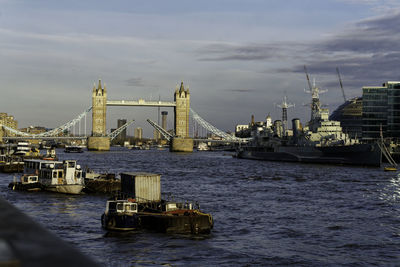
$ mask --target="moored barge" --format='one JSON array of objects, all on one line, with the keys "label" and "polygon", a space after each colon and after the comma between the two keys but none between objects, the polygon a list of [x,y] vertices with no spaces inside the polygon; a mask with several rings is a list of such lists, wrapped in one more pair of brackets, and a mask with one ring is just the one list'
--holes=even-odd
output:
[{"label": "moored barge", "polygon": [[190,202],[178,202],[171,199],[161,199],[160,175],[148,173],[121,173],[121,193],[106,202],[106,209],[101,219],[103,229],[111,231],[127,231],[143,229],[166,233],[193,234],[209,234],[213,226],[213,219],[211,215],[201,212],[198,204]]}]

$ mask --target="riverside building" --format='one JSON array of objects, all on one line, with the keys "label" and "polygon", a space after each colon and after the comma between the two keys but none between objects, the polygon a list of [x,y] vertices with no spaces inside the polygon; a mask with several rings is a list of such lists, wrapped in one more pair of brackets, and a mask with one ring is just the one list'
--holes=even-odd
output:
[{"label": "riverside building", "polygon": [[[3,125],[11,128],[17,130],[18,128],[18,121],[14,119],[14,116],[9,115],[6,113],[0,113],[0,125]],[[3,127],[0,127],[0,142],[2,141],[2,137],[5,136],[15,136],[15,134],[11,132],[7,131],[5,131]]]},{"label": "riverside building", "polygon": [[380,86],[366,86],[362,88],[363,93],[362,100],[362,137],[363,141],[370,142],[380,138],[382,130],[383,137],[387,138],[391,138],[396,142],[400,141],[400,81],[389,81]]}]

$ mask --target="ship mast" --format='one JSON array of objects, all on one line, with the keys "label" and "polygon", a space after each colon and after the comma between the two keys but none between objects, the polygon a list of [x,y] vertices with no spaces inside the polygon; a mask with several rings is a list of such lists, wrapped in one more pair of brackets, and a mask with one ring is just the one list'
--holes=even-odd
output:
[{"label": "ship mast", "polygon": [[319,116],[321,107],[320,99],[319,98],[319,94],[327,92],[327,90],[320,90],[317,86],[316,88],[315,79],[313,81],[313,85],[311,85],[311,84],[307,70],[306,66],[304,64],[305,75],[306,73],[307,80],[309,87],[310,90],[309,91],[305,90],[305,92],[310,93],[311,93],[312,98],[311,107],[311,118],[310,122],[312,122],[316,120]]},{"label": "ship mast", "polygon": [[288,129],[287,120],[287,109],[291,107],[293,107],[296,105],[287,102],[287,98],[285,95],[282,102],[280,105],[276,105],[281,108],[282,108],[282,115],[283,133],[285,137],[287,134],[287,127]]}]

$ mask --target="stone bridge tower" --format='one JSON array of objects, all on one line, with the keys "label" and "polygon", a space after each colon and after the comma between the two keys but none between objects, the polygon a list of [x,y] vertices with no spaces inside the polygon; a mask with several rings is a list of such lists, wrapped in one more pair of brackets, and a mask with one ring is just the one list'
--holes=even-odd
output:
[{"label": "stone bridge tower", "polygon": [[189,136],[189,120],[190,100],[190,96],[189,89],[185,90],[183,82],[182,81],[179,89],[178,91],[178,87],[175,92],[174,99],[175,103],[176,103],[174,120],[175,124],[175,135],[179,137],[183,137],[184,138]]},{"label": "stone bridge tower", "polygon": [[189,89],[185,90],[183,82],[181,82],[180,89],[176,88],[175,94],[174,96],[174,100],[176,104],[174,112],[175,136],[172,140],[170,150],[176,152],[193,152],[193,140],[189,136],[189,123],[190,101],[190,96]]},{"label": "stone bridge tower", "polygon": [[106,136],[106,116],[107,94],[106,87],[101,85],[101,81],[100,79],[97,89],[95,84],[92,91],[92,136],[88,140],[88,150],[109,150],[110,146],[110,138]]}]

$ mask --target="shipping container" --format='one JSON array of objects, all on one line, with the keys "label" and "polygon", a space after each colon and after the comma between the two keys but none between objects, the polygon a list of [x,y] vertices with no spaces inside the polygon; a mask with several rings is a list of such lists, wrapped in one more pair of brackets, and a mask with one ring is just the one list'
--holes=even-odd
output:
[{"label": "shipping container", "polygon": [[130,172],[125,173],[121,173],[121,191],[128,196],[135,199],[139,202],[157,202],[161,201],[161,175],[157,174],[140,172],[136,173]]}]

